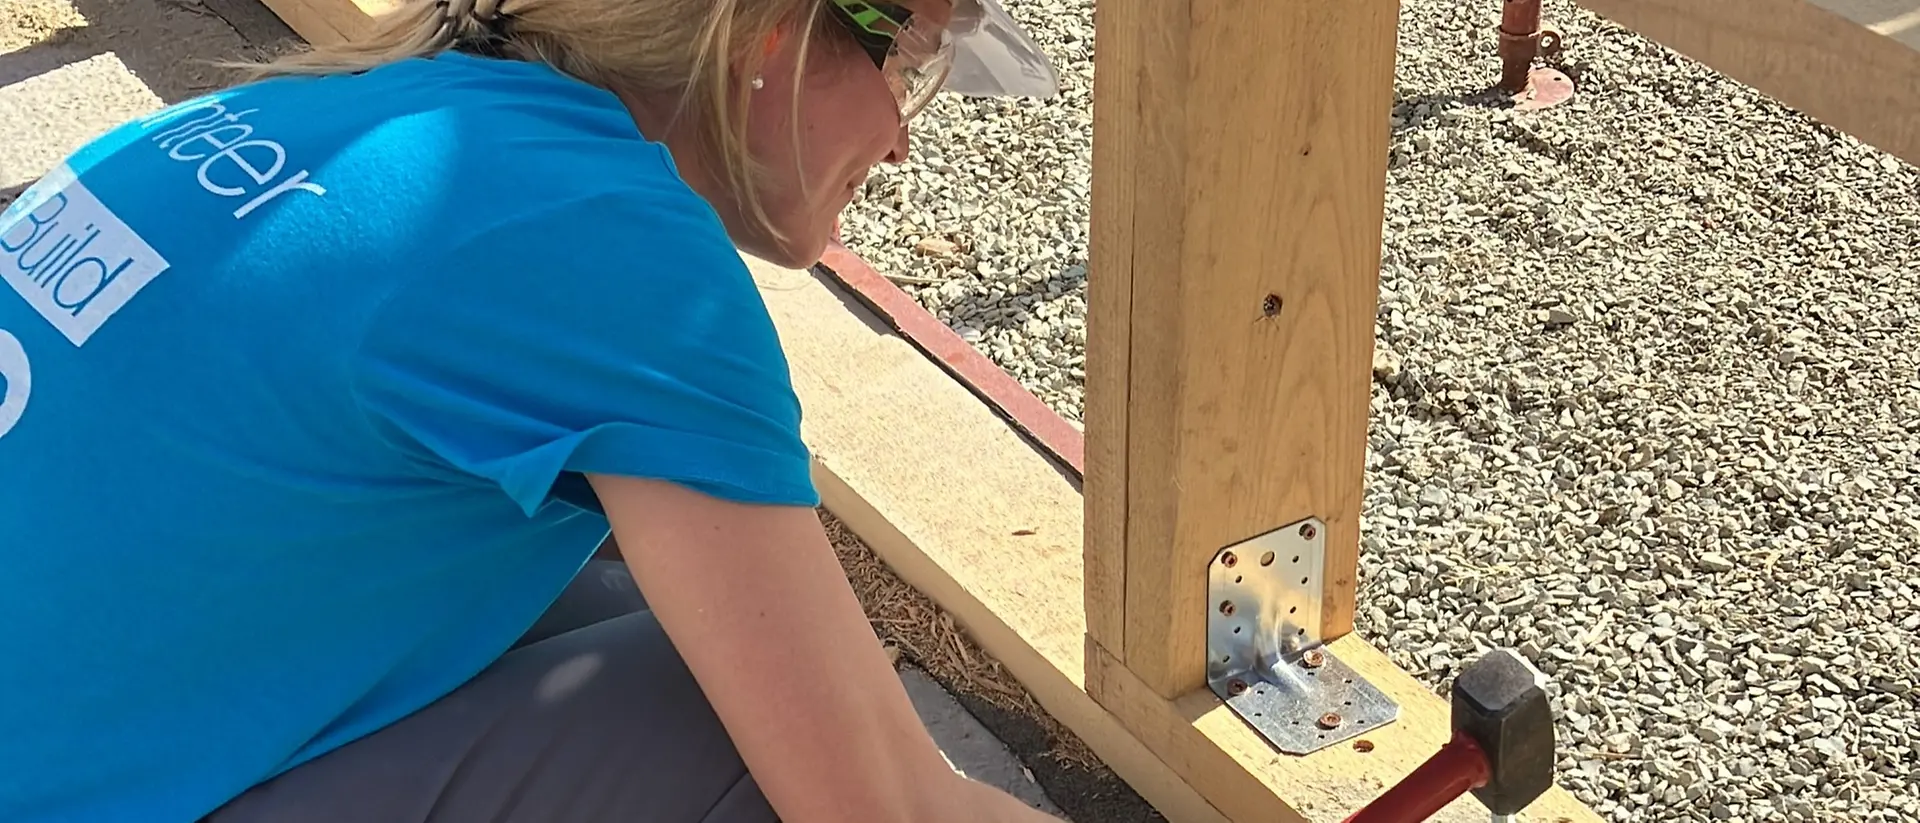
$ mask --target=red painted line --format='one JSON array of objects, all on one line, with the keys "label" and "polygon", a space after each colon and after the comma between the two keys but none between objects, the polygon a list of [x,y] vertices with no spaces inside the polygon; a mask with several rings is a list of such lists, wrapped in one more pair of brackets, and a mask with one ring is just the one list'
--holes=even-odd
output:
[{"label": "red painted line", "polygon": [[1084,435],[1012,377],[930,313],[913,298],[837,241],[831,243],[817,266],[887,322],[895,330],[974,393],[1036,445],[1072,470],[1076,477],[1084,477]]}]

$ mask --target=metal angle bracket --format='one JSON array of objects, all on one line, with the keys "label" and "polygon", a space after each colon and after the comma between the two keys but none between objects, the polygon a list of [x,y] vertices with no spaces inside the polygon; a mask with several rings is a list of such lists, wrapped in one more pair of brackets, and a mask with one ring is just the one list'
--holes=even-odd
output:
[{"label": "metal angle bracket", "polygon": [[1322,587],[1325,571],[1325,525],[1318,518],[1309,518],[1221,550],[1210,563],[1207,625],[1209,686],[1231,709],[1282,753],[1304,755],[1396,721],[1400,707],[1324,647],[1322,627]]}]

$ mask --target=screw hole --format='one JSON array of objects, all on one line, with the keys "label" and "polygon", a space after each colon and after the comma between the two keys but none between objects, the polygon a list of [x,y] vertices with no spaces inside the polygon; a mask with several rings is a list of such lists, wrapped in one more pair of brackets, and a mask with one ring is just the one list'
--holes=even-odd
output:
[{"label": "screw hole", "polygon": [[1232,630],[1234,634],[1240,634],[1242,630],[1241,627],[1236,627]]},{"label": "screw hole", "polygon": [[1263,314],[1268,317],[1274,317],[1281,313],[1283,306],[1283,301],[1277,294],[1269,294],[1263,299],[1262,308]]},{"label": "screw hole", "polygon": [[1238,584],[1243,581],[1243,576],[1237,575],[1234,580],[1234,583]]},{"label": "screw hole", "polygon": [[1303,587],[1309,583],[1309,578],[1303,577],[1300,582]]},{"label": "screw hole", "polygon": [[1293,613],[1297,612],[1297,607],[1290,607],[1289,610],[1289,614],[1293,614]]},{"label": "screw hole", "polygon": [[1305,632],[1305,628],[1301,628],[1296,631],[1298,635],[1304,636]]},{"label": "screw hole", "polygon": [[1353,702],[1349,701],[1344,701],[1343,705],[1347,706],[1351,706]]},{"label": "screw hole", "polygon": [[1346,679],[1345,678],[1344,683],[1349,684],[1353,682],[1351,679]]},{"label": "screw hole", "polygon": [[1297,564],[1301,562],[1301,557],[1296,555],[1292,560],[1293,563]]},{"label": "screw hole", "polygon": [[1260,563],[1263,566],[1270,566],[1274,560],[1275,556],[1273,552],[1269,551],[1263,554]]}]

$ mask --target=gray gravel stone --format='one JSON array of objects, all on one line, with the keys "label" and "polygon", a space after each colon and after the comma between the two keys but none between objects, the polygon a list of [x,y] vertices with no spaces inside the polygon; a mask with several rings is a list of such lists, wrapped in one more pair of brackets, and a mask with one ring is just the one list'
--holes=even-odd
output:
[{"label": "gray gravel stone", "polygon": [[[1920,820],[1920,693],[1920,308],[1920,172],[1562,0],[1548,0],[1548,16],[1566,35],[1565,67],[1581,84],[1575,100],[1544,113],[1514,113],[1481,92],[1497,75],[1497,4],[1404,0],[1392,130],[1364,506],[1360,630],[1437,691],[1484,649],[1513,645],[1552,675],[1561,725],[1560,782],[1611,821]],[[1058,101],[967,101],[944,94],[917,127],[914,160],[875,175],[846,217],[847,243],[1071,421],[1083,406],[1093,30],[1090,0],[1009,2],[1062,67],[1064,94]]]}]

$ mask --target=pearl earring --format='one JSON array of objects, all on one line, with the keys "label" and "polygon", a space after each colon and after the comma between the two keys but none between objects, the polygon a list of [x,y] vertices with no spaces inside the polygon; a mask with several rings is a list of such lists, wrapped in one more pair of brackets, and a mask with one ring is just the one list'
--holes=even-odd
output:
[{"label": "pearl earring", "polygon": [[757,90],[764,87],[764,77],[756,76],[751,83],[752,88]]}]

